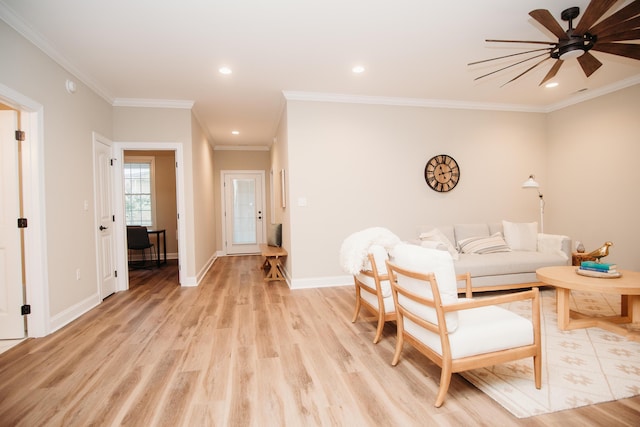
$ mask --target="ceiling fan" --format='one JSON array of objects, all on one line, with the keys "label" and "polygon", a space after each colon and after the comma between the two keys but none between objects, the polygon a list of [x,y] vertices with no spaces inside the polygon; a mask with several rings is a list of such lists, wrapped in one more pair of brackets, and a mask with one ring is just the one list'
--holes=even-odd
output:
[{"label": "ceiling fan", "polygon": [[636,0],[599,22],[602,17],[618,0],[592,0],[574,29],[572,21],[580,15],[580,7],[572,7],[562,11],[561,18],[569,23],[566,32],[547,9],[535,9],[528,14],[557,37],[558,42],[517,40],[503,40],[489,39],[485,42],[536,44],[548,45],[548,47],[472,62],[467,65],[474,65],[521,55],[536,53],[535,55],[507,66],[475,78],[475,81],[506,69],[543,56],[544,58],[502,85],[503,86],[514,81],[549,59],[556,61],[540,83],[542,85],[556,75],[565,60],[576,58],[586,76],[590,76],[603,64],[588,51],[597,51],[625,57],[640,60],[640,44],[619,42],[640,40],[640,0]]}]

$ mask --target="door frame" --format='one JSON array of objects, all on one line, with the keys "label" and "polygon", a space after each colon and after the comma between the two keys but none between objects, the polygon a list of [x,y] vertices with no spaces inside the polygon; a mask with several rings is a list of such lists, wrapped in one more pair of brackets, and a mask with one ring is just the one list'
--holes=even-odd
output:
[{"label": "door frame", "polygon": [[26,132],[26,139],[22,146],[22,159],[23,205],[24,215],[30,223],[24,233],[26,286],[26,303],[31,306],[31,314],[27,316],[27,337],[44,337],[51,332],[47,273],[48,269],[45,212],[44,154],[43,121],[44,106],[12,89],[0,83],[0,101],[22,112],[20,127]]},{"label": "door frame", "polygon": [[[116,170],[114,176],[113,194],[114,198],[114,210],[116,218],[115,231],[117,266],[118,271],[128,272],[127,257],[126,224],[124,220],[125,216],[123,182],[123,174],[124,150],[149,151],[174,151],[176,166],[176,199],[178,218],[178,248],[179,282],[181,286],[189,286],[186,282],[186,272],[184,266],[188,265],[186,236],[185,195],[185,186],[183,144],[174,142],[114,142],[113,149]],[[116,291],[128,290],[129,286],[129,274],[118,274],[116,286]]]},{"label": "door frame", "polygon": [[261,232],[262,232],[262,241],[266,243],[266,230],[267,212],[265,208],[266,202],[266,195],[265,170],[220,170],[221,202],[221,209],[220,213],[222,221],[222,239],[224,255],[228,255],[226,242],[227,240],[226,232],[227,226],[227,219],[225,214],[226,210],[226,196],[225,179],[226,175],[247,174],[257,174],[261,175],[262,181],[262,187],[258,190],[262,192],[262,208],[263,216]]}]

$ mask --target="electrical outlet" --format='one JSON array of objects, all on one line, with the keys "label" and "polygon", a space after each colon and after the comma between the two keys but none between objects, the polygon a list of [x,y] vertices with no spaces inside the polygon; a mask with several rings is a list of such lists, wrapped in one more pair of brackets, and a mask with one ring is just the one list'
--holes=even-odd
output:
[{"label": "electrical outlet", "polygon": [[77,270],[76,268],[76,280],[80,280],[81,279],[81,275],[79,267]]}]

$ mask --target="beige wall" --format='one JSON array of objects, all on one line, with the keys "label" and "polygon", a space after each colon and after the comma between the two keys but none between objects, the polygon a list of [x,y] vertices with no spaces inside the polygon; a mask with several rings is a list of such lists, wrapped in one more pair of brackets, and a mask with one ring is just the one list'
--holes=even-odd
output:
[{"label": "beige wall", "polygon": [[[43,161],[46,215],[40,225],[46,231],[46,289],[49,299],[49,319],[64,317],[66,311],[73,311],[75,307],[87,307],[98,303],[94,210],[92,132],[97,132],[108,138],[112,137],[112,109],[110,105],[0,20],[0,56],[4,58],[0,73],[0,83],[42,105],[43,153],[36,153]],[[73,95],[66,92],[64,83],[68,78],[77,82],[77,92]],[[81,280],[76,280],[76,270],[80,270]],[[84,210],[85,200],[89,208]],[[43,307],[31,307],[41,311]]]},{"label": "beige wall", "polygon": [[614,242],[607,260],[616,262],[621,269],[640,270],[640,257],[637,247],[640,240],[640,223],[637,218],[640,207],[640,168],[637,163],[640,158],[640,84],[548,114],[548,154],[546,158],[548,172],[545,184],[546,211],[551,227],[583,242],[587,250],[597,249],[607,240]]},{"label": "beige wall", "polygon": [[270,168],[270,156],[268,151],[246,150],[214,150],[214,156],[213,185],[212,194],[215,200],[216,206],[216,211],[208,213],[215,219],[215,227],[217,231],[216,240],[216,247],[222,254],[225,250],[222,240],[223,235],[222,230],[223,225],[222,218],[222,201],[221,178],[220,173],[224,170],[258,170],[265,171],[265,189],[266,193],[265,197],[264,206],[267,213],[267,223],[271,222],[269,209],[270,205],[271,196],[269,184]]},{"label": "beige wall", "polygon": [[193,133],[192,140],[192,146],[193,158],[190,164],[185,162],[185,166],[190,175],[193,194],[193,203],[187,205],[187,213],[192,216],[193,230],[189,237],[193,239],[195,254],[195,270],[198,283],[216,257],[216,241],[218,233],[215,224],[214,217],[218,204],[214,197],[214,163],[213,150],[195,117],[191,113],[191,124]]},{"label": "beige wall", "polygon": [[[291,272],[295,286],[313,284],[316,277],[332,278],[343,275],[338,263],[338,253],[343,239],[351,233],[373,225],[387,227],[404,239],[416,238],[420,225],[509,220],[518,221],[536,221],[538,216],[538,198],[519,187],[531,172],[545,177],[545,156],[546,120],[543,114],[462,110],[294,101],[287,105],[291,238]],[[461,166],[461,178],[457,187],[449,193],[436,193],[426,185],[423,175],[425,164],[431,156],[443,153],[453,156]],[[299,198],[306,199],[307,206],[299,206]],[[550,226],[546,232],[559,231]]]},{"label": "beige wall", "polygon": [[213,190],[211,185],[213,164],[211,148],[190,110],[177,108],[114,107],[113,132],[114,140],[119,142],[154,143],[164,142],[179,143],[183,148],[184,172],[184,188],[185,212],[183,213],[186,231],[186,252],[187,260],[180,260],[181,268],[185,268],[186,284],[195,286],[215,257],[214,243],[215,231],[212,220],[208,218],[204,212],[214,212],[215,206],[211,194]]},{"label": "beige wall", "polygon": [[[288,251],[289,255],[285,260],[284,266],[286,274],[290,280],[293,261],[297,255],[291,251],[291,202],[289,180],[290,182],[290,171],[288,159],[289,146],[288,145],[288,126],[287,111],[284,110],[276,131],[276,136],[271,148],[271,169],[273,173],[274,185],[274,223],[282,223],[282,247]],[[282,206],[282,193],[280,177],[280,172],[285,169],[285,193],[284,195],[286,207]]]},{"label": "beige wall", "polygon": [[177,234],[177,204],[175,164],[175,151],[145,151],[125,150],[125,156],[133,156],[154,157],[155,161],[155,172],[156,218],[155,229],[165,229],[167,249],[167,254],[169,258],[177,258],[178,247]]}]

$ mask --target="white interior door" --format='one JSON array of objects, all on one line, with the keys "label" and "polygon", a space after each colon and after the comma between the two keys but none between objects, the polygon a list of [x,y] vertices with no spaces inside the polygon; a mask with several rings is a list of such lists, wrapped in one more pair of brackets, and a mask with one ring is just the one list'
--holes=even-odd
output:
[{"label": "white interior door", "polygon": [[16,111],[2,110],[0,114],[0,160],[1,164],[0,177],[0,339],[12,339],[23,338],[25,334],[24,318],[20,311],[24,300],[23,293],[21,245],[20,232],[17,226],[17,221],[20,216],[18,152],[18,143],[15,138],[15,132],[18,128],[18,115]]},{"label": "white interior door", "polygon": [[264,242],[265,238],[264,183],[264,172],[243,171],[234,171],[232,172],[223,172],[224,196],[225,241],[227,254],[242,254],[259,252],[258,245]]},{"label": "white interior door", "polygon": [[116,289],[116,279],[115,275],[116,267],[114,232],[115,219],[112,198],[113,167],[111,163],[112,155],[111,141],[94,134],[94,162],[95,212],[98,273],[98,283],[100,295],[103,299],[114,293]]}]

